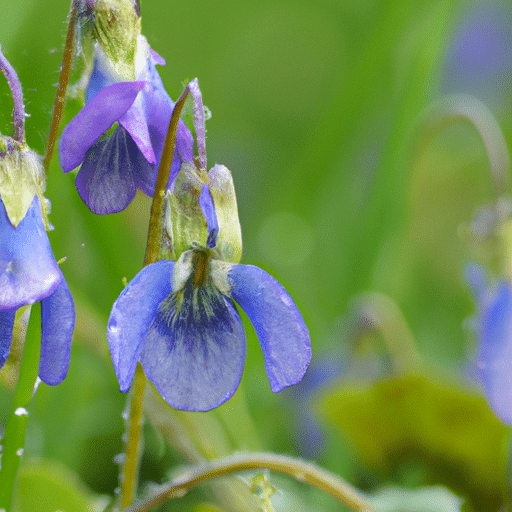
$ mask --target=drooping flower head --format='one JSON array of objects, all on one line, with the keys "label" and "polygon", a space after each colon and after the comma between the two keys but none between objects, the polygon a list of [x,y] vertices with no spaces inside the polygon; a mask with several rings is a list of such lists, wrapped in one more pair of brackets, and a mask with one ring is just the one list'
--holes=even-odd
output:
[{"label": "drooping flower head", "polygon": [[[66,173],[81,165],[76,178],[76,186],[81,197],[93,212],[103,214],[121,211],[129,205],[138,188],[149,195],[153,194],[158,166],[172,110],[174,104],[166,92],[156,69],[156,64],[164,65],[165,61],[153,51],[140,31],[140,19],[138,5],[131,0],[96,0],[92,16],[91,40],[93,65],[86,92],[86,105],[64,129],[59,146],[61,168]],[[171,167],[171,175],[174,179],[183,161],[190,161],[193,157],[193,139],[185,124],[181,121],[178,128],[176,149]]]},{"label": "drooping flower head", "polygon": [[272,390],[276,392],[301,380],[311,359],[311,348],[308,330],[300,313],[287,291],[270,275],[258,267],[238,264],[241,256],[241,234],[231,173],[223,165],[215,165],[207,174],[204,141],[204,125],[203,108],[196,80],[188,84],[195,101],[195,119],[199,157],[197,163],[183,164],[168,198],[169,212],[167,229],[177,261],[160,260],[143,268],[127,286],[113,305],[108,324],[107,334],[111,355],[121,391],[127,391],[133,379],[137,362],[141,363],[148,378],[171,407],[187,410],[209,410],[223,403],[231,397],[239,385],[245,361],[245,333],[235,302],[245,311],[253,324],[265,357],[265,366]]},{"label": "drooping flower head", "polygon": [[[15,130],[15,138],[0,136],[0,369],[4,364],[10,352],[16,309],[41,300],[42,328],[42,340],[39,376],[45,383],[53,385],[60,383],[66,375],[69,363],[71,340],[75,319],[74,304],[69,289],[53,255],[46,232],[47,226],[48,204],[43,195],[45,187],[45,176],[40,157],[30,150],[24,142],[24,126]],[[25,120],[20,84],[14,71],[0,51],[0,68],[14,83],[10,83],[14,101],[14,119]]]}]

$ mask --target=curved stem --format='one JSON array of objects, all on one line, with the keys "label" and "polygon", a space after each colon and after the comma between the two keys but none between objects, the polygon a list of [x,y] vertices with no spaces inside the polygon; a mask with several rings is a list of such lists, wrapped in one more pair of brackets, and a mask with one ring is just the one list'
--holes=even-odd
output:
[{"label": "curved stem", "polygon": [[62,63],[58,83],[57,91],[55,99],[52,119],[48,141],[43,163],[44,168],[47,174],[54,147],[57,137],[60,122],[65,102],[67,86],[69,82],[73,53],[74,43],[75,27],[77,15],[77,2],[72,0],[64,50]]},{"label": "curved stem", "polygon": [[41,345],[41,303],[35,303],[31,307],[18,381],[11,411],[6,424],[2,445],[2,454],[0,472],[0,510],[10,511],[16,486],[18,470],[25,443],[25,432],[28,416],[27,408],[31,401],[35,391],[36,382],[39,370],[39,365]]},{"label": "curved stem", "polygon": [[[146,379],[142,367],[138,363],[131,394],[128,399],[127,438],[121,475],[121,503],[124,508],[132,503],[136,492],[138,477],[138,469],[141,452],[141,434],[143,410],[143,401]],[[151,210],[144,266],[151,264],[159,259],[160,251],[160,242],[163,230],[163,215],[164,199],[176,143],[176,135],[179,119],[187,96],[189,92],[187,87],[176,103],[172,113],[159,166]]]},{"label": "curved stem", "polygon": [[21,85],[18,77],[13,67],[12,66],[2,53],[0,47],[0,69],[5,76],[12,94],[13,102],[13,138],[21,143],[25,143],[25,113],[23,101],[23,95]]},{"label": "curved stem", "polygon": [[174,106],[169,125],[160,162],[151,209],[147,243],[145,257],[144,266],[159,260],[160,242],[163,230],[163,221],[164,199],[169,178],[171,164],[174,155],[176,139],[176,135],[179,119],[186,99],[189,93],[189,88],[187,87],[182,94]]},{"label": "curved stem", "polygon": [[183,496],[188,490],[205,481],[239,471],[262,469],[269,469],[290,475],[300,481],[308,483],[330,494],[339,501],[355,511],[361,512],[366,511],[370,512],[374,510],[373,506],[353,488],[347,483],[337,476],[309,462],[286,456],[269,453],[239,454],[232,457],[220,459],[192,469],[166,486],[162,486],[148,498],[130,507],[123,510],[123,512],[148,512],[169,499]]}]

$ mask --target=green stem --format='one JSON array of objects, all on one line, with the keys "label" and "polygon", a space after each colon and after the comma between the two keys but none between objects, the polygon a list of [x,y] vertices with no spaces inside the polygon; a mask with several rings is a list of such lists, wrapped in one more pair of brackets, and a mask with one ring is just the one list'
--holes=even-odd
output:
[{"label": "green stem", "polygon": [[188,86],[176,103],[172,114],[160,162],[153,200],[151,208],[150,220],[147,243],[144,265],[147,265],[158,260],[160,253],[160,243],[163,231],[163,221],[164,201],[167,185],[169,179],[170,169],[175,149],[176,135],[179,119],[189,91]]},{"label": "green stem", "polygon": [[[172,113],[159,166],[151,210],[144,266],[148,265],[158,260],[160,256],[160,243],[163,231],[163,221],[164,199],[176,143],[176,134],[180,115],[189,91],[187,87],[176,103]],[[127,439],[124,454],[124,460],[121,472],[121,503],[124,508],[131,504],[135,496],[138,478],[138,469],[141,452],[141,435],[144,391],[146,380],[142,367],[138,364],[132,387],[132,392],[129,399],[129,414],[127,420]]]},{"label": "green stem", "polygon": [[0,510],[11,511],[12,504],[20,460],[23,453],[25,440],[25,431],[28,415],[27,408],[31,401],[34,393],[39,367],[41,344],[41,303],[35,303],[31,307],[19,376],[11,412],[7,421],[2,444],[2,450],[0,474]]},{"label": "green stem", "polygon": [[72,0],[71,5],[71,10],[67,30],[65,46],[63,55],[63,59],[59,76],[57,92],[56,94],[52,119],[48,141],[43,163],[44,168],[47,175],[54,147],[56,141],[60,122],[65,102],[67,86],[69,81],[73,56],[75,29],[77,14],[77,2]]},{"label": "green stem", "polygon": [[259,469],[268,469],[287,474],[302,482],[306,482],[330,494],[340,502],[357,512],[374,511],[374,507],[352,487],[347,483],[337,476],[309,462],[286,456],[269,453],[253,453],[251,454],[242,454],[213,461],[190,470],[170,484],[162,486],[146,499],[130,507],[123,510],[123,512],[148,512],[171,498],[181,497],[190,489],[207,480],[223,476],[234,472]]}]

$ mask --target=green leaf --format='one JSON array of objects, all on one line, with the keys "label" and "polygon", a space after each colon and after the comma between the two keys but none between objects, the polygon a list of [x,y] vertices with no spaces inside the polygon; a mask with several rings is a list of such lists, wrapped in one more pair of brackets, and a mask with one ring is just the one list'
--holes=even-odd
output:
[{"label": "green leaf", "polygon": [[103,510],[109,499],[92,494],[79,479],[77,475],[63,465],[49,460],[32,460],[24,466],[20,474],[14,510],[18,512],[47,512],[51,511],[88,512],[99,512]]},{"label": "green leaf", "polygon": [[477,510],[496,510],[503,501],[505,449],[510,430],[499,421],[489,409],[484,399],[469,388],[464,389],[457,381],[436,375],[411,375],[388,378],[367,384],[346,384],[328,393],[321,402],[323,410],[327,417],[353,445],[364,463],[387,480],[392,479],[402,484],[413,486],[437,483],[444,483],[462,495],[467,496]]}]

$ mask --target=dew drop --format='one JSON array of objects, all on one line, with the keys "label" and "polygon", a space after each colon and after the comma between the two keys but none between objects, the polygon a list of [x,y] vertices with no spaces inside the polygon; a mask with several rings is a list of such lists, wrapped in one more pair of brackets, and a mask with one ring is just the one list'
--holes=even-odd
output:
[{"label": "dew drop", "polygon": [[126,457],[124,453],[119,453],[114,456],[113,461],[116,464],[122,464],[125,460]]},{"label": "dew drop", "polygon": [[20,448],[16,451],[16,455],[20,456],[20,457],[22,456],[24,452],[24,448]]},{"label": "dew drop", "polygon": [[25,408],[22,407],[18,407],[15,411],[15,415],[17,416],[21,416],[25,415],[28,416],[29,413],[28,412]]}]

